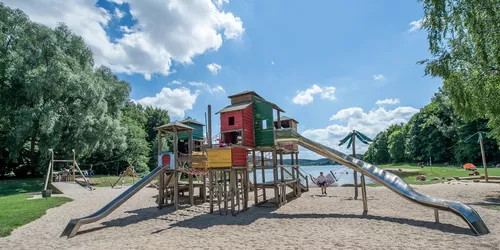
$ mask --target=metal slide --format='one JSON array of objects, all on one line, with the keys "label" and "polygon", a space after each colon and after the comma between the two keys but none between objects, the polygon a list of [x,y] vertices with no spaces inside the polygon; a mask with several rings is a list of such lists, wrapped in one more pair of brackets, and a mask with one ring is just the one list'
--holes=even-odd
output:
[{"label": "metal slide", "polygon": [[144,187],[156,177],[162,170],[163,166],[160,166],[153,170],[146,176],[125,191],[105,206],[96,212],[88,216],[74,219],[70,220],[68,224],[61,235],[61,237],[65,236],[72,237],[76,235],[79,229],[82,225],[92,223],[102,219],[108,215],[121,205],[140,190]]},{"label": "metal slide", "polygon": [[354,158],[343,153],[325,146],[303,137],[294,130],[290,129],[281,129],[276,131],[275,137],[278,144],[282,144],[297,143],[301,146],[310,150],[362,173],[388,188],[392,191],[409,200],[424,206],[446,211],[450,211],[459,216],[466,222],[474,233],[478,235],[489,234],[489,230],[477,212],[472,208],[459,202],[432,197],[418,193],[409,185],[396,175],[383,169]]}]

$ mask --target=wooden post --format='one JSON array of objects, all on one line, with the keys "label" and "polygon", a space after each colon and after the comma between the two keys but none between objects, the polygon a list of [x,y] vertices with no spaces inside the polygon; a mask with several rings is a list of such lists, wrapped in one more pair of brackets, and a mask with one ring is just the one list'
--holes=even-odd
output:
[{"label": "wooden post", "polygon": [[273,175],[274,179],[273,184],[274,182],[274,187],[275,199],[278,207],[282,206],[281,205],[280,200],[279,188],[278,183],[278,178],[277,159],[277,153],[276,149],[273,149],[272,153],[273,169]]},{"label": "wooden post", "polygon": [[482,160],[484,169],[485,181],[488,182],[489,180],[487,170],[487,164],[485,154],[484,148],[482,135],[480,134],[479,133],[480,147],[481,148]]},{"label": "wooden post", "polygon": [[281,129],[281,121],[280,112],[281,111],[277,110],[277,129]]},{"label": "wooden post", "polygon": [[201,188],[200,189],[200,193],[203,203],[205,203],[207,199],[206,197],[207,193],[207,185],[206,180],[207,176],[206,171],[204,175],[202,175],[203,181],[202,179],[202,183],[203,183]]},{"label": "wooden post", "polygon": [[[262,179],[262,183],[264,184],[265,182],[265,165],[264,152],[261,151],[260,154],[261,152],[261,165]],[[266,197],[266,187],[263,185],[262,188],[263,195],[263,199],[264,201],[267,200]]]},{"label": "wooden post", "polygon": [[[164,171],[163,168],[160,172],[159,186],[158,203],[159,208],[163,208],[162,207],[164,203]],[[162,166],[162,161],[160,161],[158,160],[162,158],[160,156],[162,152],[162,132],[160,129],[158,132],[157,155],[157,159],[156,159],[158,167]]]},{"label": "wooden post", "polygon": [[208,122],[207,127],[208,137],[207,139],[209,148],[212,148],[212,129],[211,110],[211,105],[208,105]]},{"label": "wooden post", "polygon": [[296,167],[294,163],[294,160],[293,153],[291,153],[291,161],[292,179],[297,181],[295,182],[293,190],[294,196],[297,197],[298,195],[298,190],[300,182],[300,178],[299,180],[297,173],[296,175]]},{"label": "wooden post", "polygon": [[237,172],[236,170],[231,168],[229,174],[229,193],[231,205],[231,214],[234,215],[236,210],[235,209],[235,204],[236,206],[235,200],[237,193],[237,187],[236,189],[237,183]]},{"label": "wooden post", "polygon": [[48,173],[50,177],[49,182],[50,183],[54,182],[53,181],[53,177],[54,165],[54,154],[53,149],[50,149],[51,153],[51,165],[49,173]]},{"label": "wooden post", "polygon": [[254,204],[257,204],[258,202],[258,198],[257,181],[257,177],[256,158],[255,151],[253,148],[252,152],[252,156],[253,172],[253,177],[254,195]]},{"label": "wooden post", "polygon": [[363,206],[363,215],[366,215],[368,213],[367,200],[366,188],[364,175],[362,173],[361,178],[361,188],[362,192]]},{"label": "wooden post", "polygon": [[249,172],[247,167],[244,171],[243,169],[244,181],[244,200],[243,209],[246,210],[248,209],[249,191]]},{"label": "wooden post", "polygon": [[435,218],[435,222],[438,223],[439,223],[439,213],[437,209],[434,209]]},{"label": "wooden post", "polygon": [[74,149],[72,150],[73,154],[73,164],[72,162],[73,166],[72,164],[73,176],[73,181],[76,181],[76,175],[75,160],[75,151]]},{"label": "wooden post", "polygon": [[[191,169],[192,169],[192,156],[194,143],[193,140],[193,131],[191,130],[189,131],[188,152],[189,157],[188,162],[188,168]],[[188,175],[189,185],[189,193],[190,205],[194,206],[194,194],[193,175],[191,174]]]},{"label": "wooden post", "polygon": [[[353,176],[354,180],[354,186],[355,192],[354,199],[357,200],[358,198],[358,184],[357,175],[357,171],[354,170]],[[352,142],[353,158],[356,158],[355,145],[356,138],[355,135],[355,130],[353,130],[352,137]]]},{"label": "wooden post", "polygon": [[283,167],[283,155],[281,151],[280,152],[279,154],[280,158],[280,167],[281,177],[281,181],[284,182],[285,180],[285,173]]},{"label": "wooden post", "polygon": [[213,174],[213,170],[209,169],[208,171],[209,185],[209,195],[210,209],[210,213],[213,213],[213,209],[214,205],[213,200],[215,194],[214,193],[214,183],[215,183]]},{"label": "wooden post", "polygon": [[179,206],[179,184],[178,159],[177,159],[179,154],[178,149],[178,134],[177,129],[175,126],[173,129],[173,139],[174,151],[173,149],[174,159],[174,208],[177,210]]}]

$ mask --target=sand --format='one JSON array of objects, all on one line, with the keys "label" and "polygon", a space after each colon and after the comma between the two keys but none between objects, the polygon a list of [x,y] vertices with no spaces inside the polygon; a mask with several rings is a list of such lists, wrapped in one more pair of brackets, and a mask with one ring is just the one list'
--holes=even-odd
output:
[{"label": "sand", "polygon": [[10,237],[0,238],[0,249],[455,249],[500,249],[500,211],[486,208],[480,205],[490,201],[499,202],[500,185],[492,184],[455,182],[451,184],[440,184],[415,186],[416,191],[443,198],[458,200],[474,207],[482,217],[491,231],[488,235],[478,237],[473,235],[465,222],[457,216],[448,212],[440,212],[440,224],[434,223],[434,210],[409,202],[383,187],[367,187],[368,196],[369,216],[362,216],[362,200],[352,200],[353,188],[330,188],[326,197],[320,195],[321,191],[315,188],[280,208],[266,207],[254,207],[236,216],[222,216],[217,213],[208,214],[208,203],[191,207],[185,206],[176,212],[170,207],[159,210],[155,206],[156,189],[146,188],[142,190],[105,219],[97,223],[83,226],[77,236],[69,239],[59,237],[67,223],[72,218],[87,215],[103,206],[113,198],[121,193],[124,189],[99,188],[92,192],[73,194],[74,201],[57,208],[50,209],[43,217],[29,224],[16,229]]}]

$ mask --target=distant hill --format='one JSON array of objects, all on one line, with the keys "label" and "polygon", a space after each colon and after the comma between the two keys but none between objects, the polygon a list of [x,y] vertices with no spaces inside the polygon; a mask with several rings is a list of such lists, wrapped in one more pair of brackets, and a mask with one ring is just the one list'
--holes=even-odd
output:
[{"label": "distant hill", "polygon": [[[322,158],[314,160],[308,159],[300,159],[299,157],[299,165],[302,166],[315,166],[334,165],[340,165],[340,164],[334,161],[327,158]],[[291,165],[291,159],[285,159],[287,158],[283,159],[283,164],[286,165]],[[357,154],[357,158],[360,159],[362,159],[362,155],[361,154]],[[260,156],[256,156],[256,161],[260,161]],[[249,161],[251,161],[251,157],[249,155],[248,160]]]},{"label": "distant hill", "polygon": [[[299,157],[299,165],[302,166],[312,166],[331,165],[338,165],[338,163],[327,158],[323,158],[315,160],[305,159],[300,159]],[[284,159],[284,162],[282,162],[286,165],[290,165],[291,164],[291,160],[289,159]]]}]

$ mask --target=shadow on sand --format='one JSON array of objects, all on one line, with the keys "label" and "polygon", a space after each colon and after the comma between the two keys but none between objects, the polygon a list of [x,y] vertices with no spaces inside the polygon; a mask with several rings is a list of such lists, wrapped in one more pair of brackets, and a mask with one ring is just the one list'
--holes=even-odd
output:
[{"label": "shadow on sand", "polygon": [[[263,206],[255,207],[253,206],[239,214],[235,216],[227,215],[220,215],[216,205],[213,214],[203,213],[194,217],[181,220],[169,218],[168,214],[175,211],[174,207],[170,206],[159,209],[156,207],[145,208],[131,211],[126,211],[130,216],[103,222],[101,226],[80,231],[78,234],[84,234],[110,227],[123,227],[143,221],[154,219],[167,215],[166,218],[160,218],[168,222],[165,228],[152,232],[151,234],[159,233],[176,227],[180,227],[198,229],[204,229],[215,226],[222,225],[232,226],[233,225],[242,226],[249,225],[259,219],[327,219],[331,218],[338,219],[361,219],[379,221],[383,221],[431,229],[453,234],[466,235],[472,235],[470,229],[456,226],[455,225],[438,223],[404,218],[398,218],[383,216],[355,214],[341,214],[337,213],[323,214],[284,214],[276,213],[277,207],[270,204],[266,204]],[[200,212],[200,206],[193,207],[183,205],[179,209],[190,212]],[[492,202],[500,202],[499,198],[492,198],[488,204]],[[205,202],[202,206],[209,206]],[[174,216],[183,216],[179,213]],[[186,213],[185,217],[190,217]]]},{"label": "shadow on sand", "polygon": [[353,214],[339,214],[335,213],[327,214],[285,214],[273,213],[277,208],[271,208],[253,207],[238,216],[221,216],[217,213],[200,215],[193,218],[177,222],[171,225],[169,228],[180,227],[199,229],[205,229],[213,226],[222,225],[236,225],[241,226],[248,225],[259,219],[328,219],[332,218],[339,219],[361,219],[382,221],[432,229],[448,233],[464,235],[472,235],[470,229],[454,226],[456,225],[438,223],[426,221],[422,221],[411,219],[371,215]]}]

